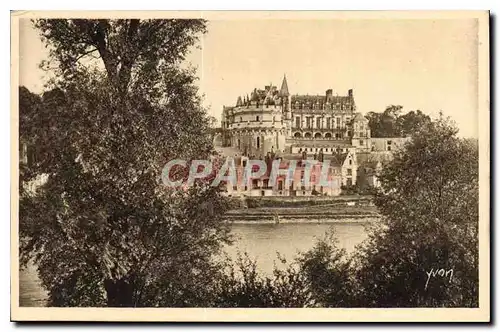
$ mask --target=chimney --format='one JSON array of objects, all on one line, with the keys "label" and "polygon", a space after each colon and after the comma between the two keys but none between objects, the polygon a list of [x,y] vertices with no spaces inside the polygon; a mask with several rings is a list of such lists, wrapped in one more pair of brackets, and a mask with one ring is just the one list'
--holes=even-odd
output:
[{"label": "chimney", "polygon": [[333,94],[333,90],[332,89],[328,89],[327,91],[326,89],[326,97],[331,97]]},{"label": "chimney", "polygon": [[348,95],[349,97],[353,97],[353,89],[349,89],[348,91]]}]

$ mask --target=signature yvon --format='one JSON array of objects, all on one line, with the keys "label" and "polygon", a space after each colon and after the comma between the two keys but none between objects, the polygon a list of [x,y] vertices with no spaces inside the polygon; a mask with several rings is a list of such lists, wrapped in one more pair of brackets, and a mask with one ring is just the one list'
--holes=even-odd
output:
[{"label": "signature yvon", "polygon": [[426,283],[425,286],[425,290],[427,289],[430,279],[439,277],[440,278],[449,278],[449,282],[451,283],[453,276],[453,269],[450,269],[446,270],[442,268],[434,270],[433,267],[430,271],[426,271],[427,277]]}]

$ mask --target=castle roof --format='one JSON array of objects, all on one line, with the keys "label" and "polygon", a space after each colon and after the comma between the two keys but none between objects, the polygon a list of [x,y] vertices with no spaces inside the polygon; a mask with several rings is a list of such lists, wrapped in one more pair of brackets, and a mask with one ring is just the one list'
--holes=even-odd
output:
[{"label": "castle roof", "polygon": [[280,91],[280,95],[283,96],[289,96],[288,83],[287,85],[286,75],[284,75]]},{"label": "castle roof", "polygon": [[353,104],[354,100],[352,96],[342,96],[310,95],[294,95],[291,99],[292,103],[298,102],[301,103],[310,103],[314,104],[316,103],[320,104],[324,103],[339,104],[346,104],[350,103]]}]

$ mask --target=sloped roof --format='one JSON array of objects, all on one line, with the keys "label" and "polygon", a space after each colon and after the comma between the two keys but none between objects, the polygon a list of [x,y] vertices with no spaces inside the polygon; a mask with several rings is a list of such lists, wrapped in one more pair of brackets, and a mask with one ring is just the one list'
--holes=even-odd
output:
[{"label": "sloped roof", "polygon": [[286,75],[284,75],[282,83],[280,90],[280,95],[284,96],[288,96],[289,94],[288,86],[287,84]]},{"label": "sloped roof", "polygon": [[325,98],[327,97],[320,95],[294,95],[296,96],[292,96],[292,103],[297,101],[302,102],[316,103],[317,102],[321,103],[325,102]]},{"label": "sloped roof", "polygon": [[325,103],[334,104],[354,104],[354,98],[351,96],[337,96],[329,95],[331,96],[321,95],[295,95],[291,97],[291,102],[294,103],[298,102],[301,103],[310,103],[314,104],[318,103],[321,104]]},{"label": "sloped roof", "polygon": [[326,160],[330,160],[330,165],[333,166],[342,166],[348,154],[349,153],[343,153],[337,154],[335,153],[331,155],[324,155],[324,159]]},{"label": "sloped roof", "polygon": [[353,121],[361,121],[368,122],[368,119],[360,113],[358,112],[356,113],[355,114],[355,118],[354,116]]},{"label": "sloped roof", "polygon": [[337,103],[344,104],[349,102],[353,102],[353,97],[349,96],[332,96],[328,96],[328,97],[326,101],[330,103]]}]

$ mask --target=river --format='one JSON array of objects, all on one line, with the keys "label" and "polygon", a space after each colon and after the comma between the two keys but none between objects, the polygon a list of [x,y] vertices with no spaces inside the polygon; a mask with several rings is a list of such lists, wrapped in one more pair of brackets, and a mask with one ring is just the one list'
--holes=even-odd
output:
[{"label": "river", "polygon": [[[288,260],[293,259],[298,251],[304,251],[312,248],[316,240],[324,237],[325,233],[333,230],[338,240],[338,245],[344,248],[349,252],[353,251],[356,245],[366,238],[365,226],[370,222],[344,220],[340,222],[330,223],[291,223],[269,224],[233,224],[231,227],[235,240],[233,245],[224,249],[229,257],[235,260],[238,256],[238,252],[247,252],[250,258],[256,260],[259,271],[265,274],[271,274],[276,258],[276,251]],[[20,286],[20,306],[44,306],[46,294],[41,287],[34,267],[30,266],[27,270],[21,271],[19,278]]]}]

